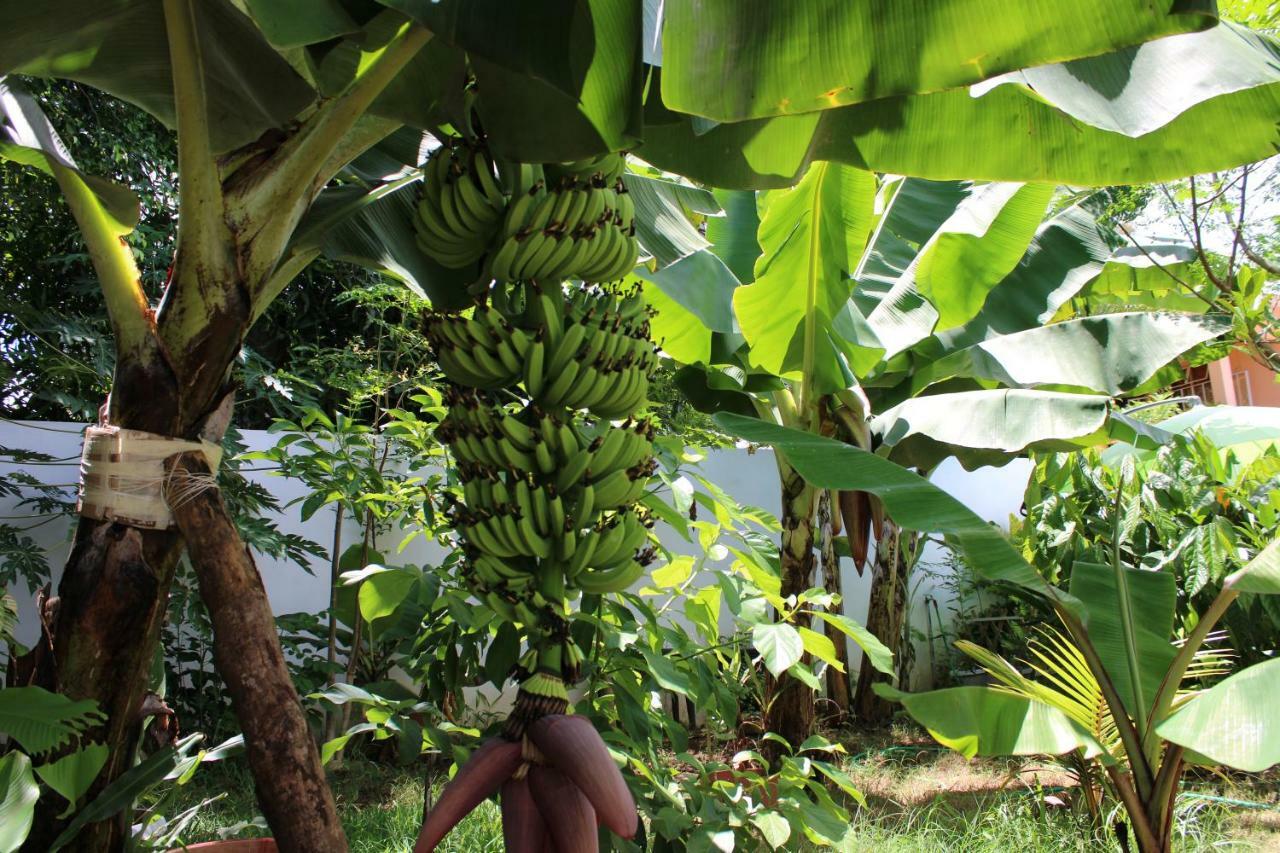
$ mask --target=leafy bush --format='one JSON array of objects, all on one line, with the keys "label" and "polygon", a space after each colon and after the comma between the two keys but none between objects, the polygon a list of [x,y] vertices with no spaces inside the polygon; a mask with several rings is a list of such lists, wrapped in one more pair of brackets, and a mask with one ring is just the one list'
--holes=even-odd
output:
[{"label": "leafy bush", "polygon": [[[1170,573],[1177,580],[1176,635],[1185,636],[1221,591],[1224,579],[1242,567],[1273,539],[1280,528],[1280,451],[1268,446],[1251,458],[1216,447],[1201,434],[1193,434],[1162,447],[1148,464],[1106,465],[1097,450],[1040,457],[1026,494],[1027,518],[1018,533],[1025,556],[1054,584],[1067,585],[1077,562],[1109,564],[1116,549],[1126,567]],[[1245,595],[1222,619],[1230,644],[1245,664],[1259,661],[1280,647],[1280,602],[1273,597]]]}]

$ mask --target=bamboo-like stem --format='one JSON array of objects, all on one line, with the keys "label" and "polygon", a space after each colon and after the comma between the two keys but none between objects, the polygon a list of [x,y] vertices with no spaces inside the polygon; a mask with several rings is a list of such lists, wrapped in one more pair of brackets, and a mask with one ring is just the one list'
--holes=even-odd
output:
[{"label": "bamboo-like stem", "polygon": [[[1113,516],[1112,566],[1117,595],[1122,635],[1125,645],[1126,661],[1134,703],[1133,714],[1138,732],[1145,732],[1147,728],[1147,709],[1141,681],[1141,669],[1139,664],[1134,615],[1128,581],[1121,558],[1122,515],[1125,479],[1122,473],[1118,484]],[[1155,756],[1145,751],[1145,737],[1143,741],[1144,753],[1150,763]]]},{"label": "bamboo-like stem", "polygon": [[[330,611],[328,615],[328,629],[326,653],[326,661],[329,669],[328,682],[331,687],[337,683],[337,615],[342,537],[342,527],[345,504],[340,500],[336,505],[330,567]],[[330,740],[337,736],[337,726],[341,713],[339,709],[333,707],[326,716],[325,739]]]},{"label": "bamboo-like stem", "polygon": [[803,422],[800,407],[790,388],[785,387],[772,393],[773,399],[781,425],[803,429],[808,425]]},{"label": "bamboo-like stem", "polygon": [[1177,796],[1178,782],[1182,774],[1185,747],[1177,744],[1170,744],[1164,756],[1147,809],[1148,818],[1154,826],[1154,831],[1161,840],[1164,849],[1168,849],[1173,820],[1173,807]]}]

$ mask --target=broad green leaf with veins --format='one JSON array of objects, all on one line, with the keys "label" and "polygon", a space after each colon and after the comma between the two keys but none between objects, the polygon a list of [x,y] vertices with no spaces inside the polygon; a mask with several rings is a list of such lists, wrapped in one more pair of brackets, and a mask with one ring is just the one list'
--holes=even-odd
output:
[{"label": "broad green leaf with veins", "polygon": [[1052,185],[994,184],[977,187],[937,230],[895,282],[891,290],[868,316],[868,322],[891,356],[928,337],[932,332],[960,325],[977,314],[989,292],[1016,266],[1038,228],[1052,194]]},{"label": "broad green leaf with veins", "polygon": [[1178,711],[1156,726],[1160,736],[1225,765],[1250,772],[1260,772],[1280,762],[1280,727],[1277,723],[1275,703],[1280,693],[1280,660],[1268,660],[1238,672],[1190,700]]},{"label": "broad green leaf with veins", "polygon": [[776,376],[798,377],[806,364],[813,364],[815,385],[820,394],[848,386],[836,365],[836,351],[826,335],[833,321],[843,309],[851,294],[849,275],[857,266],[874,222],[875,177],[869,173],[833,164],[817,164],[795,188],[767,193],[761,202],[762,215],[757,238],[764,253],[755,261],[755,282],[734,292],[734,310],[749,346],[751,362]]},{"label": "broad green leaf with veins", "polygon": [[770,0],[678,0],[667,3],[663,45],[662,99],[675,109],[726,121],[808,112],[914,92],[928,92],[965,86],[1013,69],[1042,65],[1072,56],[1088,56],[1166,35],[1200,29],[1213,25],[1213,5],[1201,2],[1167,13],[1139,0],[1085,0],[1048,6],[1029,0],[870,0],[864,3],[833,0],[791,0],[783,5]]},{"label": "broad green leaf with veins", "polygon": [[[1099,57],[1096,65],[1073,63],[1071,71],[1104,97],[1120,79],[1133,91],[1164,88],[1161,111],[1175,116],[1151,132],[1135,138],[1091,125],[1023,87],[1003,84],[975,97],[967,88],[888,97],[823,111],[721,124],[699,134],[691,121],[672,112],[664,123],[648,126],[638,155],[661,168],[721,187],[766,189],[794,183],[811,160],[832,160],[877,172],[940,179],[1058,182],[1084,186],[1160,181],[1232,167],[1271,156],[1280,144],[1275,116],[1280,110],[1280,78],[1209,98],[1186,87],[1168,86],[1173,71],[1159,64],[1160,42],[1149,42],[1135,50],[1120,51],[1118,57]],[[1197,40],[1214,41],[1220,37],[1211,31],[1179,37],[1192,41],[1177,78],[1213,78],[1224,71],[1221,51],[1200,49]],[[1236,62],[1274,67],[1275,39],[1262,36],[1238,41]],[[1213,134],[1214,145],[1203,144],[1206,134]]]}]

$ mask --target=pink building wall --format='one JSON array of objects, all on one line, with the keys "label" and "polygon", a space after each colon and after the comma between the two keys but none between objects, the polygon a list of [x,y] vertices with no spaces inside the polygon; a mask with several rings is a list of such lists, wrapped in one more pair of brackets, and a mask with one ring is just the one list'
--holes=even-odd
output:
[{"label": "pink building wall", "polygon": [[1234,350],[1230,355],[1209,365],[1208,372],[1212,399],[1204,402],[1234,405],[1274,406],[1280,407],[1280,384],[1277,380],[1277,375],[1243,353]]}]

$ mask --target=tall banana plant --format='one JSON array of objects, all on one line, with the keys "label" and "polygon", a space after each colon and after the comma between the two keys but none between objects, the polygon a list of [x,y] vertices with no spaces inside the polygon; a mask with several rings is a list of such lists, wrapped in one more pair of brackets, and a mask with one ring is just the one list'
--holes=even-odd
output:
[{"label": "tall banana plant", "polygon": [[[1174,78],[1211,79],[1221,51],[1200,50],[1201,40],[1225,38],[1210,4],[1088,0],[1055,11],[1034,0],[1003,3],[996,26],[962,0],[911,0],[886,28],[872,6],[852,5],[842,12],[757,3],[748,11],[731,2],[666,4],[670,22],[646,15],[642,0],[576,0],[511,8],[505,1],[317,0],[302,15],[292,0],[54,0],[0,6],[0,73],[69,78],[138,104],[177,131],[180,179],[178,241],[169,285],[158,307],[150,305],[119,239],[132,216],[109,197],[77,209],[116,335],[117,365],[106,416],[113,425],[163,435],[218,440],[230,421],[231,369],[248,328],[285,286],[322,251],[372,264],[424,289],[439,305],[464,303],[478,268],[448,271],[431,264],[404,237],[416,177],[348,167],[402,127],[433,130],[473,106],[496,154],[521,162],[563,162],[627,148],[672,171],[726,186],[773,187],[793,184],[811,157],[933,177],[1062,180],[1097,184],[1161,179],[1240,164],[1271,153],[1279,91],[1265,62],[1225,86],[1182,86]],[[108,785],[132,763],[140,700],[183,539],[213,544],[231,528],[213,500],[206,530],[145,530],[114,522],[83,520],[59,591],[62,603],[52,637],[58,668],[41,676],[60,692],[100,703],[109,757],[94,789]],[[288,686],[257,690],[266,673],[243,673],[232,687],[268,820],[282,849],[344,849],[345,843],[302,721]],[[239,606],[213,614],[226,668],[256,661],[235,644],[276,650],[268,606],[252,565],[192,551],[212,596]],[[1105,127],[1116,79],[1148,120],[1139,128]],[[86,850],[120,849],[128,823],[102,821],[86,826],[78,843]],[[1083,64],[1051,65],[1035,86],[1002,75],[1075,57]],[[286,737],[297,752],[281,763],[263,745]],[[47,809],[37,818],[36,837],[52,837],[59,819]],[[1213,147],[1199,143],[1203,127],[1234,129]],[[6,145],[2,153],[30,163],[44,158]],[[273,651],[272,684],[283,678],[283,658]],[[1243,50],[1266,49],[1242,34]],[[1156,103],[1141,92],[1173,92]],[[417,166],[420,151],[398,161]],[[985,95],[969,87],[991,80]]]},{"label": "tall banana plant", "polygon": [[998,530],[924,478],[857,446],[724,412],[715,418],[727,432],[786,454],[805,481],[818,488],[867,491],[878,497],[905,530],[942,534],[984,578],[1016,585],[1054,609],[1072,646],[1078,650],[1115,726],[1114,740],[1105,726],[1085,725],[1039,687],[1016,690],[994,687],[958,687],[918,694],[905,693],[883,684],[877,690],[898,702],[941,743],[967,755],[1068,755],[1081,750],[1098,757],[1125,810],[1141,853],[1166,853],[1172,849],[1173,807],[1182,773],[1190,761],[1259,772],[1280,762],[1280,726],[1272,709],[1280,688],[1280,661],[1270,660],[1250,666],[1193,695],[1184,694],[1183,683],[1220,618],[1241,595],[1280,595],[1280,541],[1271,543],[1231,577],[1184,642],[1172,644],[1175,580],[1167,574],[1105,565],[1077,568],[1066,591],[1049,584]]},{"label": "tall banana plant", "polygon": [[[926,472],[953,455],[969,466],[1003,462],[1031,448],[1083,446],[1117,436],[1138,438],[1140,427],[1113,412],[1113,398],[1151,386],[1177,355],[1225,331],[1218,318],[1170,313],[1125,313],[1048,322],[1069,299],[1105,271],[1108,251],[1092,218],[1074,206],[1046,218],[1055,188],[1042,184],[968,183],[886,178],[835,163],[818,163],[794,188],[760,193],[720,193],[726,216],[708,221],[709,250],[653,272],[656,336],[680,339],[673,356],[690,362],[677,375],[682,388],[697,406],[750,414],[776,424],[832,437]],[[880,539],[867,626],[890,649],[900,645],[906,582],[903,552],[911,549],[912,537],[899,537],[892,518],[873,495],[851,492],[838,497],[854,560],[861,573],[873,533]],[[782,595],[799,595],[814,584],[814,529],[818,489],[803,479],[784,452],[777,457],[782,499]],[[797,743],[810,734],[814,694],[780,672],[766,718],[769,728]],[[853,706],[870,723],[890,710],[873,692],[873,669],[864,666]],[[706,323],[700,340],[686,328],[692,311]],[[685,294],[695,283],[701,290],[696,301]]]}]

